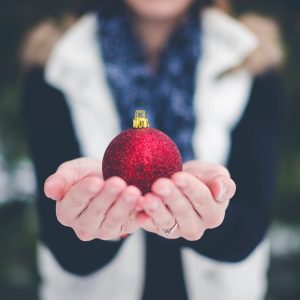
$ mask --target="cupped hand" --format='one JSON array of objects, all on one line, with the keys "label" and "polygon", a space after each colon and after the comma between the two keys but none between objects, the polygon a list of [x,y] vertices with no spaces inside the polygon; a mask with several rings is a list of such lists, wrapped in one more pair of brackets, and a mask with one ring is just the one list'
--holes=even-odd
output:
[{"label": "cupped hand", "polygon": [[179,172],[173,175],[171,179],[162,178],[156,181],[152,187],[152,192],[145,195],[138,203],[144,211],[137,214],[137,221],[140,226],[146,230],[171,239],[182,237],[190,241],[194,241],[201,238],[206,229],[211,229],[217,227],[222,223],[230,200],[235,193],[236,187],[227,169],[219,165],[209,164],[198,161],[191,161],[183,165],[183,172]]},{"label": "cupped hand", "polygon": [[50,198],[56,201],[56,215],[60,223],[73,229],[78,237],[83,241],[89,241],[93,239],[111,240],[127,234],[135,232],[139,228],[136,222],[136,212],[135,208],[141,195],[139,189],[133,186],[128,186],[122,178],[113,177],[104,182],[101,170],[101,162],[97,160],[88,158],[80,158],[63,164],[58,168],[57,172],[50,176],[45,183],[45,194]]},{"label": "cupped hand", "polygon": [[[121,178],[113,177],[104,182],[101,171],[101,162],[95,159],[81,158],[63,164],[58,168],[57,172],[48,178],[45,184],[45,192],[48,197],[56,200],[56,212],[58,220],[64,225],[73,228],[78,237],[85,242],[94,239],[110,240],[134,232],[140,227],[146,230],[168,238],[177,238],[182,237],[188,240],[199,240],[206,229],[214,228],[220,225],[224,218],[226,209],[235,192],[235,186],[227,169],[221,166],[194,161],[184,164],[183,171],[173,175],[171,179],[162,178],[153,183],[152,192],[142,197],[140,192],[136,187],[127,185]],[[137,212],[139,206],[143,211]]]}]

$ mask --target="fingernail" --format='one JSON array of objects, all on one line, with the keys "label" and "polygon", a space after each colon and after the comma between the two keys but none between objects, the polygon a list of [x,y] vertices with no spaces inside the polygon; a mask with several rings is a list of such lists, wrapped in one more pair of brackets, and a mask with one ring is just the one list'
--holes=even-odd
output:
[{"label": "fingernail", "polygon": [[224,200],[224,198],[227,192],[227,184],[226,186],[225,182],[221,181],[220,184],[220,189],[219,193],[217,197],[217,200],[220,201]]},{"label": "fingernail", "polygon": [[45,182],[45,193],[47,197],[51,199],[56,201],[60,200],[58,195],[56,195],[56,192],[52,189],[55,188],[57,184],[57,180],[51,177],[49,177]]},{"label": "fingernail", "polygon": [[59,183],[59,182],[56,178],[52,177],[50,177],[45,181],[45,185],[46,187],[52,189],[50,188],[56,187]]},{"label": "fingernail", "polygon": [[86,186],[87,191],[90,193],[95,194],[100,191],[101,185],[100,181],[98,182],[97,182],[94,180],[93,182],[89,182]]},{"label": "fingernail", "polygon": [[45,193],[47,198],[51,199],[55,201],[59,201],[60,199],[58,196],[50,193]]},{"label": "fingernail", "polygon": [[139,204],[135,209],[137,212],[141,212],[143,209]]},{"label": "fingernail", "polygon": [[111,187],[108,189],[108,193],[111,195],[113,195],[117,193],[117,189],[115,187]]},{"label": "fingernail", "polygon": [[171,193],[171,188],[169,186],[166,186],[162,187],[162,188],[158,190],[158,193],[162,196],[169,196]]},{"label": "fingernail", "polygon": [[133,204],[136,202],[136,197],[133,195],[128,195],[124,197],[124,201],[128,204],[132,205]]},{"label": "fingernail", "polygon": [[186,179],[183,177],[181,176],[176,179],[176,183],[179,187],[183,188],[186,187],[187,183]]},{"label": "fingernail", "polygon": [[151,211],[155,211],[158,207],[158,202],[156,201],[154,201],[146,208]]}]

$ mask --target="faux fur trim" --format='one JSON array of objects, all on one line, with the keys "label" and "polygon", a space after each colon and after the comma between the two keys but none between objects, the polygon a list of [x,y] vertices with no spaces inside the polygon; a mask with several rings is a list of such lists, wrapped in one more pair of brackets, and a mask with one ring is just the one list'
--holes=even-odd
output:
[{"label": "faux fur trim", "polygon": [[76,22],[76,18],[72,15],[67,14],[61,20],[57,20],[47,19],[43,21],[29,30],[25,35],[21,47],[20,58],[22,66],[26,69],[37,66],[45,66],[51,53],[54,46],[61,36]]},{"label": "faux fur trim", "polygon": [[248,57],[246,61],[243,63],[243,67],[247,68],[252,74],[261,74],[269,70],[278,68],[282,65],[284,58],[284,54],[281,40],[281,36],[279,26],[273,19],[253,13],[249,13],[244,15],[240,16],[239,20],[249,29],[255,34],[258,40],[258,47],[256,51]]},{"label": "faux fur trim", "polygon": [[[257,50],[248,56],[248,57],[242,64],[231,69],[221,75],[224,75],[240,68],[245,68],[255,75],[263,73],[270,69],[279,68],[282,64],[284,60],[284,53],[281,40],[280,30],[277,23],[273,19],[253,13],[249,13],[241,16],[238,19],[241,23],[254,33],[258,40],[259,44]],[[30,67],[36,65],[43,66],[46,64],[53,47],[62,34],[75,22],[75,18],[68,14],[64,19],[59,22],[55,22],[47,20],[43,22],[31,30],[25,37],[21,53],[21,60],[24,67]]]}]

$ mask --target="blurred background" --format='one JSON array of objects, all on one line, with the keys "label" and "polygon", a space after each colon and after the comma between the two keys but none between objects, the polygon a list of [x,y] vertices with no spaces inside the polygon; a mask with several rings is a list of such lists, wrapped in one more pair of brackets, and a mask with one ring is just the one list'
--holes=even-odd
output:
[{"label": "blurred background", "polygon": [[[76,1],[66,0],[28,0],[24,1],[10,0],[0,2],[0,242],[0,299],[4,300],[25,299],[37,299],[37,292],[38,278],[35,261],[35,249],[37,234],[37,226],[33,202],[35,186],[32,166],[29,159],[20,114],[20,92],[23,72],[20,62],[20,46],[25,33],[41,21],[47,19],[58,19],[66,12],[70,12]],[[283,42],[286,55],[286,62],[282,72],[286,90],[286,103],[281,134],[280,153],[280,162],[278,176],[276,203],[274,207],[274,222],[270,233],[272,244],[272,257],[269,275],[270,282],[267,300],[295,300],[300,299],[300,184],[300,123],[299,119],[300,113],[300,0],[235,0],[233,3],[237,14],[248,12],[254,12],[269,16],[277,20],[282,30]]]}]

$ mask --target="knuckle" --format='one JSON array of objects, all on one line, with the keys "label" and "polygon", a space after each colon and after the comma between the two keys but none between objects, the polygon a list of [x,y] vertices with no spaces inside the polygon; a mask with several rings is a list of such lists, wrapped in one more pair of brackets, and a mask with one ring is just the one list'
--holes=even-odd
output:
[{"label": "knuckle", "polygon": [[128,225],[124,225],[124,227],[123,227],[121,232],[124,234],[131,234],[137,231],[140,228],[137,225],[133,224],[126,224]]},{"label": "knuckle", "polygon": [[125,234],[130,233],[133,229],[134,226],[132,225],[134,224],[126,223],[122,225],[121,228],[120,232],[123,234]]},{"label": "knuckle", "polygon": [[227,168],[221,165],[217,165],[217,168],[218,172],[226,176],[229,176],[230,178],[230,173]]},{"label": "knuckle", "polygon": [[74,189],[71,189],[68,196],[70,205],[71,207],[76,209],[77,208],[81,208],[85,207],[88,203],[88,200],[84,197],[80,196],[80,194],[76,188],[72,188]]},{"label": "knuckle", "polygon": [[99,235],[99,239],[103,240],[104,241],[108,241],[112,239],[112,238],[107,237],[109,236],[103,235]]},{"label": "knuckle", "polygon": [[71,202],[70,202],[72,207],[75,208],[80,208],[78,209],[85,207],[85,201],[82,200],[84,199],[79,199],[75,197],[73,197]]},{"label": "knuckle", "polygon": [[159,224],[156,224],[159,228],[164,229],[168,229],[172,227],[173,226],[174,226],[175,221],[169,220],[163,220],[159,222],[157,223]]},{"label": "knuckle", "polygon": [[84,160],[84,158],[78,158],[80,159],[75,159],[68,161],[65,162],[58,166],[56,173],[61,173],[59,174],[63,176],[62,177],[68,181],[68,176],[65,175],[70,175],[70,171],[75,170],[77,173],[78,171],[80,176],[80,170],[81,170],[80,166],[81,160]]},{"label": "knuckle", "polygon": [[127,184],[126,184],[125,180],[117,176],[113,176],[109,178],[106,181],[107,186],[110,186],[115,188],[119,191],[120,191],[125,188]]},{"label": "knuckle", "polygon": [[201,230],[196,230],[198,231],[193,231],[188,233],[184,236],[186,240],[191,241],[196,241],[200,239],[203,235],[203,231]]},{"label": "knuckle", "polygon": [[77,229],[75,232],[78,238],[82,241],[90,241],[94,239],[94,237],[92,233],[85,229]]},{"label": "knuckle", "polygon": [[188,218],[190,213],[190,207],[187,205],[182,205],[178,207],[175,211],[176,212],[174,212],[177,218]]},{"label": "knuckle", "polygon": [[225,213],[224,212],[220,212],[217,214],[215,214],[208,218],[207,223],[208,228],[213,229],[211,228],[215,228],[219,226],[223,223],[225,217]]},{"label": "knuckle", "polygon": [[62,171],[62,172],[69,169],[69,168],[71,161],[68,161],[63,163],[58,167],[57,171],[60,171],[58,172]]},{"label": "knuckle", "polygon": [[205,197],[201,197],[198,195],[196,195],[192,200],[193,204],[195,208],[199,208],[203,206],[203,204],[207,203],[208,199]]},{"label": "knuckle", "polygon": [[190,184],[192,183],[188,182],[188,184],[184,187],[182,189],[185,193],[192,197],[194,197],[195,191],[194,186]]},{"label": "knuckle", "polygon": [[123,220],[122,217],[121,217],[117,215],[112,215],[107,217],[106,222],[109,227],[113,228],[120,225],[121,224]]},{"label": "knuckle", "polygon": [[229,195],[229,199],[230,199],[235,195],[237,187],[236,188],[236,183],[231,179],[230,178],[229,185],[230,189],[228,190],[230,191],[228,197]]},{"label": "knuckle", "polygon": [[100,231],[98,234],[98,238],[105,241],[113,240],[115,237],[111,235],[108,235],[107,233]]},{"label": "knuckle", "polygon": [[71,222],[70,221],[66,215],[60,210],[57,210],[56,213],[57,219],[61,224],[65,226],[69,226]]},{"label": "knuckle", "polygon": [[105,218],[105,214],[103,208],[101,207],[99,207],[95,205],[90,205],[89,208],[90,216],[93,217],[100,218],[98,219],[103,220]]}]

